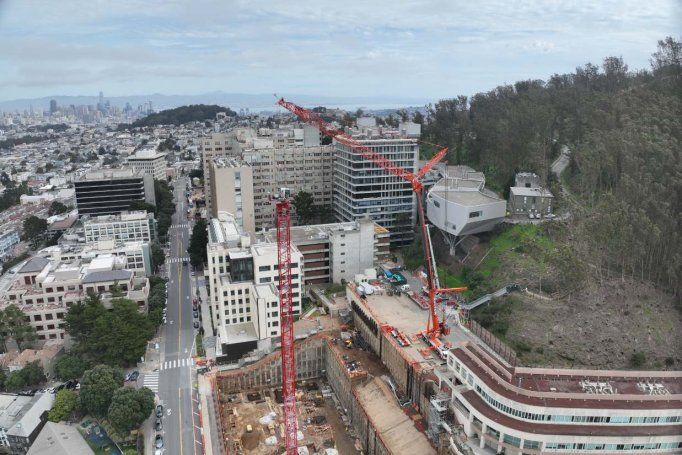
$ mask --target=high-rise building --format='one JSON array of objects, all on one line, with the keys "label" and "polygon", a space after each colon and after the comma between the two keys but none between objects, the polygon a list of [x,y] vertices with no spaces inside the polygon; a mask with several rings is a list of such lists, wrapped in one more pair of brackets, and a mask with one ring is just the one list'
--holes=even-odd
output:
[{"label": "high-rise building", "polygon": [[[251,244],[249,235],[243,232],[232,215],[221,211],[216,218],[211,219],[208,226],[209,242],[207,246],[209,290],[209,303],[211,310],[212,323],[219,340],[224,356],[230,360],[237,360],[246,353],[255,349],[266,349],[270,347],[272,338],[280,335],[279,321],[278,270],[277,243],[261,243]],[[293,314],[300,314],[303,291],[302,254],[292,245],[291,264],[292,278]]]},{"label": "high-rise building", "polygon": [[202,159],[202,163],[204,178],[204,188],[206,205],[208,212],[216,216],[217,212],[213,207],[213,195],[211,190],[212,186],[211,171],[211,164],[214,158],[225,156],[238,156],[238,151],[235,144],[234,137],[226,133],[214,133],[209,137],[203,138],[200,144],[200,151]]},{"label": "high-rise building", "polygon": [[[313,197],[313,205],[331,207],[332,171],[333,146],[329,145],[320,145],[320,133],[314,128],[307,126],[303,128],[294,128],[273,130],[262,129],[257,132],[249,127],[234,131],[231,135],[223,134],[214,134],[210,139],[206,138],[202,143],[203,153],[206,200],[209,211],[214,216],[226,206],[224,202],[214,202],[218,197],[227,198],[229,206],[236,197],[226,180],[213,178],[210,163],[220,156],[228,156],[241,157],[240,166],[253,177],[251,181],[243,180],[241,185],[242,201],[250,191],[253,197],[254,217],[255,230],[274,227],[275,221],[275,212],[270,197],[284,187],[289,188],[294,195],[301,191],[308,192]],[[226,171],[223,165],[223,172],[239,172],[234,167],[232,171]],[[254,232],[250,228],[244,225],[247,231]]]},{"label": "high-rise building", "polygon": [[[410,183],[390,173],[367,160],[342,143],[334,141],[333,204],[334,214],[339,221],[352,221],[364,217],[368,217],[390,231],[392,245],[405,245],[411,243],[414,237],[413,227],[415,223],[416,211],[416,200]],[[374,118],[359,118],[357,126],[348,132],[367,147],[382,155],[393,163],[409,171],[416,172],[419,149],[417,139],[406,133],[406,129],[392,130],[377,127]]]},{"label": "high-rise building", "polygon": [[52,99],[50,101],[50,114],[52,114],[56,113],[58,109],[57,102],[56,100]]},{"label": "high-rise building", "polygon": [[245,163],[241,159],[232,157],[219,157],[213,159],[209,174],[210,192],[213,196],[210,216],[217,217],[219,212],[227,212],[234,215],[237,223],[245,232],[251,233],[255,232],[253,175],[251,166]]},{"label": "high-rise building", "polygon": [[76,200],[79,216],[88,215],[94,216],[118,214],[130,210],[132,201],[140,201],[155,204],[154,183],[153,177],[131,169],[120,169],[118,170],[101,170],[87,173],[74,183],[76,196]]}]

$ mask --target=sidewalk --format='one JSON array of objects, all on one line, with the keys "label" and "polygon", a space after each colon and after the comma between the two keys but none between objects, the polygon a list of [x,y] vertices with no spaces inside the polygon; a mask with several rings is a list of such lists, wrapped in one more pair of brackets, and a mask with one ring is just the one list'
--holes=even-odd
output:
[{"label": "sidewalk", "polygon": [[205,454],[221,455],[224,454],[220,436],[221,433],[217,423],[215,404],[213,398],[212,388],[210,380],[204,375],[198,375],[198,379],[200,402],[200,416],[203,430],[202,434]]},{"label": "sidewalk", "polygon": [[[138,370],[141,372],[137,382],[138,389],[143,386],[144,377],[146,374],[153,373],[159,369],[161,361],[163,346],[159,332],[155,337],[147,343],[147,349],[145,355],[145,362],[138,365]],[[142,424],[141,429],[144,435],[144,451],[145,455],[154,455],[155,421],[155,415],[153,412],[148,419]],[[158,401],[158,396],[156,393],[155,397]],[[155,349],[158,343],[159,349]]]}]

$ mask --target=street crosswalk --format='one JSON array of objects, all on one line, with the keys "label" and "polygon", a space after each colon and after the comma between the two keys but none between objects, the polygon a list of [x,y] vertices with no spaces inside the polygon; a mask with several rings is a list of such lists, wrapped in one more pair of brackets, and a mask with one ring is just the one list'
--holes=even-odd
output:
[{"label": "street crosswalk", "polygon": [[171,258],[168,258],[167,261],[169,263],[179,263],[183,261],[189,261],[189,257],[175,257]]},{"label": "street crosswalk", "polygon": [[172,224],[170,227],[170,229],[187,228],[188,228],[191,226],[187,223],[183,224]]},{"label": "street crosswalk", "polygon": [[159,379],[159,371],[155,372],[144,374],[143,386],[151,389],[154,393],[158,393],[159,385],[158,387]]},{"label": "street crosswalk", "polygon": [[162,363],[160,370],[166,370],[194,365],[194,359],[190,357],[191,358],[186,358],[174,360],[166,361]]}]

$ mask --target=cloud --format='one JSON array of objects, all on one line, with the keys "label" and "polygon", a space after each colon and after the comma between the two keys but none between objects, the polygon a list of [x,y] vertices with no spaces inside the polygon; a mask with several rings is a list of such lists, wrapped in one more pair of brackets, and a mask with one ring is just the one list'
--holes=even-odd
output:
[{"label": "cloud", "polygon": [[244,0],[120,0],[116,2],[101,0],[19,0],[0,4],[0,98],[13,98],[67,91],[102,89],[138,92],[168,90],[173,92],[194,93],[218,89],[255,93],[305,88],[307,92],[339,95],[382,94],[437,97],[490,89],[496,84],[523,78],[543,78],[553,73],[567,71],[587,61],[599,61],[606,55],[622,55],[632,68],[644,66],[658,39],[668,34],[679,34],[680,4],[674,0],[570,1],[547,0],[470,2],[462,0],[375,0],[371,2],[318,0],[276,0],[255,2]]}]

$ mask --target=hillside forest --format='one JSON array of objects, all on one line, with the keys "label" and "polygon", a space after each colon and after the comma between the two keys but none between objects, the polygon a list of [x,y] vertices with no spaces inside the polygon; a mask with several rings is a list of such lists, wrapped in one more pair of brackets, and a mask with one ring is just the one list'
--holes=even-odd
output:
[{"label": "hillside forest", "polygon": [[[489,92],[443,100],[428,108],[423,127],[423,138],[449,147],[448,164],[466,164],[485,173],[489,187],[504,192],[513,182],[514,174],[519,171],[533,171],[542,177],[555,194],[562,193],[562,202],[571,214],[571,248],[597,272],[650,282],[680,298],[682,279],[682,40],[668,37],[660,41],[650,60],[650,68],[634,71],[619,57],[605,57],[600,65],[588,63],[569,74],[554,74],[547,80],[528,80],[500,86]],[[570,149],[570,165],[559,183],[549,167],[563,147]]]}]

